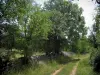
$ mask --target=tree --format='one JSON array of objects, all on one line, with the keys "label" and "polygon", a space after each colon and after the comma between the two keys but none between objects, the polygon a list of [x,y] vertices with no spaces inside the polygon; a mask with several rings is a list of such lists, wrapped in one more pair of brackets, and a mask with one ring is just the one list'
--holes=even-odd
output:
[{"label": "tree", "polygon": [[39,49],[40,42],[43,40],[47,39],[48,32],[50,31],[51,27],[51,21],[49,19],[49,13],[45,11],[41,11],[41,9],[37,7],[36,6],[34,10],[33,8],[33,12],[31,12],[28,16],[27,20],[24,24],[24,20],[23,23],[21,26],[21,27],[20,31],[24,34],[22,35],[25,36],[20,39],[18,39],[19,42],[22,38],[23,45],[24,44],[22,48],[23,48],[24,52],[24,56],[26,57],[30,57],[35,50],[37,50],[37,47]]},{"label": "tree", "polygon": [[[58,46],[57,45],[56,43],[55,46],[57,47],[60,47],[57,49],[58,50],[54,49],[53,51],[57,51],[55,52],[59,54],[61,50],[60,49],[61,42],[63,38],[64,39],[68,40],[68,42],[71,46],[73,51],[75,51],[76,42],[81,36],[86,35],[86,30],[84,18],[82,15],[82,8],[79,8],[77,4],[74,4],[71,2],[63,0],[49,0],[49,1],[45,3],[44,10],[52,11],[52,14],[51,18],[50,18],[53,23],[52,27],[52,31],[49,36],[49,42],[52,37],[52,43],[55,42],[57,42],[59,39],[59,43]],[[52,52],[52,50],[48,50],[50,51]]]},{"label": "tree", "polygon": [[91,36],[91,42],[93,46],[94,47],[92,52],[91,55],[91,64],[93,65],[94,71],[99,72],[100,72],[100,7],[97,7],[97,13],[95,17],[95,22],[93,26],[93,30]]},{"label": "tree", "polygon": [[[14,48],[18,50],[22,50],[24,57],[22,60],[25,62],[26,65],[29,61],[29,59],[33,54],[33,52],[39,49],[44,46],[41,45],[42,43],[43,43],[45,39],[47,39],[48,32],[51,30],[51,22],[49,18],[50,14],[51,16],[50,12],[46,11],[42,11],[40,7],[37,5],[35,1],[31,0],[1,0],[0,5],[1,6],[0,13],[0,37],[3,37],[1,38],[3,39],[0,38],[0,46],[5,48],[8,52],[7,55],[8,55],[7,57],[9,58],[11,54],[12,49]],[[41,46],[40,48],[40,44]]]},{"label": "tree", "polygon": [[13,47],[14,49],[15,42],[15,38],[17,35],[19,29],[18,22],[19,20],[18,19],[22,17],[24,16],[22,15],[24,15],[26,10],[26,6],[32,1],[30,0],[31,1],[27,0],[23,1],[25,0],[18,0],[20,1],[16,0],[0,0],[0,37],[3,37],[0,39],[0,43],[1,47],[5,47],[8,51],[8,54],[10,49],[11,51]]},{"label": "tree", "polygon": [[[10,56],[12,55],[11,52],[12,54],[12,49],[15,48],[16,40],[16,38],[18,38],[20,34],[20,30],[18,29],[20,29],[19,22],[21,21],[21,17],[22,19],[25,15],[28,9],[27,6],[28,8],[31,2],[32,4],[32,1],[30,0],[0,0],[0,48],[5,48],[6,52],[5,50],[5,54],[3,50],[2,51],[0,54],[3,54],[3,56],[7,57],[5,58],[0,55],[0,61],[1,59],[0,64],[1,64],[0,66],[1,70],[0,68],[0,74],[7,69],[8,69],[10,61]],[[11,65],[10,66],[11,68]]]},{"label": "tree", "polygon": [[85,37],[80,38],[78,41],[77,48],[80,54],[81,53],[85,53],[89,52],[89,46],[90,46],[88,42],[88,38],[84,36]]}]

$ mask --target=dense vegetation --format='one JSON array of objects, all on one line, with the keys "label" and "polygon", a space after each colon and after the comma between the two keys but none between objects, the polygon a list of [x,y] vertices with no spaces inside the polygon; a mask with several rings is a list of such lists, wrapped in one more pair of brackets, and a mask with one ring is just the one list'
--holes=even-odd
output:
[{"label": "dense vegetation", "polygon": [[91,44],[92,42],[93,49],[91,55],[91,63],[94,67],[94,70],[98,72],[100,72],[100,67],[99,69],[100,65],[100,7],[97,7],[96,11],[97,9],[97,13],[95,17],[95,22],[93,26],[93,31],[91,32],[90,39]]},{"label": "dense vegetation", "polygon": [[[16,67],[20,66],[24,67],[27,65],[31,64],[35,66],[39,63],[37,57],[42,55],[44,53],[46,57],[48,57],[49,64],[53,64],[64,63],[68,62],[72,60],[71,58],[66,58],[61,55],[63,55],[63,51],[68,51],[73,52],[79,55],[80,54],[91,53],[90,59],[90,64],[93,65],[94,69],[96,72],[100,72],[100,7],[97,7],[97,14],[95,18],[95,22],[93,26],[93,29],[89,37],[85,36],[87,35],[87,29],[89,29],[85,26],[85,22],[83,14],[82,16],[83,9],[78,6],[78,5],[73,3],[69,1],[61,0],[50,0],[44,3],[44,6],[42,7],[39,5],[33,0],[0,0],[0,75],[7,71],[9,71],[13,68],[16,69]],[[42,54],[36,55],[35,53],[37,52],[42,53]],[[53,61],[56,61],[56,63],[49,63]],[[50,72],[55,68],[53,66],[52,70],[50,68]],[[34,54],[36,56],[33,58]],[[31,72],[34,74],[36,73]],[[57,66],[55,67],[60,67],[58,66]],[[34,70],[34,69],[35,68],[31,69]]]}]

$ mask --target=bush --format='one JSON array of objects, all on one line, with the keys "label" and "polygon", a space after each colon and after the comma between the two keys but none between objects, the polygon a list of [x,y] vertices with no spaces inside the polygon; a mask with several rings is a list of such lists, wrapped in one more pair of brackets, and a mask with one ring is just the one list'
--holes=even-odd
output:
[{"label": "bush", "polygon": [[94,64],[93,65],[94,71],[99,72],[100,72],[100,54],[96,55],[96,56],[94,60]]},{"label": "bush", "polygon": [[96,72],[100,72],[100,50],[98,49],[93,49],[90,57],[90,63],[93,67],[93,70]]}]

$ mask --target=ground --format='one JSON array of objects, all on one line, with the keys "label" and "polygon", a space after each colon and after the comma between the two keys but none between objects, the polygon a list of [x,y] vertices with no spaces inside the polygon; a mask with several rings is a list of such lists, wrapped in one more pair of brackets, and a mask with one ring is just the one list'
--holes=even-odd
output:
[{"label": "ground", "polygon": [[[27,67],[26,67],[22,70],[20,71],[12,70],[6,75],[90,75],[91,72],[93,75],[94,71],[93,73],[92,68],[89,64],[89,54],[79,55],[81,56],[77,57],[79,56],[72,53],[68,54],[68,53],[64,52],[65,56],[63,57],[61,56],[54,60],[47,60],[47,59],[43,54],[40,58],[39,56],[39,60],[42,59],[46,60],[44,61],[42,60],[38,63],[41,65],[37,65],[34,69],[33,67],[35,66]],[[71,57],[70,54],[73,54]],[[68,58],[67,56],[68,55]]]}]

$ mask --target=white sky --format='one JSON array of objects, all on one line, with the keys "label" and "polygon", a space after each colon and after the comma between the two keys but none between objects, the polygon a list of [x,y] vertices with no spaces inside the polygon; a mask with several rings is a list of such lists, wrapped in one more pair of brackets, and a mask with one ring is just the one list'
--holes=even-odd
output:
[{"label": "white sky", "polygon": [[[95,14],[95,10],[94,10],[96,6],[95,2],[94,2],[91,0],[81,0],[77,1],[79,0],[75,0],[73,1],[79,5],[79,6],[83,8],[84,12],[83,10],[83,15],[85,18],[86,26],[90,28],[93,24],[94,23],[93,18],[93,17]],[[48,1],[46,0],[36,0],[36,2],[42,5],[43,5],[44,1]]]}]

